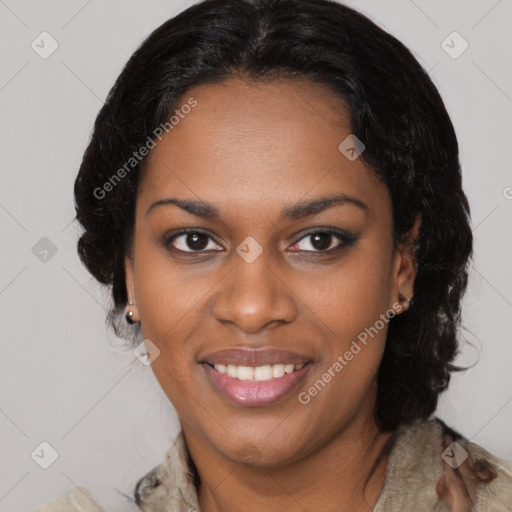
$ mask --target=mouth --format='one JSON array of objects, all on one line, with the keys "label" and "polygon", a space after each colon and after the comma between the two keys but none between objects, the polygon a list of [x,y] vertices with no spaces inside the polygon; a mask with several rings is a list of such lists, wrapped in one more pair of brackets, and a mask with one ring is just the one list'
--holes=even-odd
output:
[{"label": "mouth", "polygon": [[253,367],[249,366],[240,366],[231,364],[227,365],[223,364],[215,364],[205,363],[210,365],[215,370],[221,374],[225,374],[232,378],[235,378],[242,381],[248,381],[259,382],[268,381],[281,378],[286,374],[290,374],[303,368],[306,363],[296,364],[291,363],[283,364],[266,365]]},{"label": "mouth", "polygon": [[269,349],[230,349],[216,352],[204,357],[201,363],[207,378],[215,391],[230,403],[250,407],[259,407],[276,403],[292,392],[303,380],[313,365],[313,361],[309,358],[295,353],[268,348]]}]

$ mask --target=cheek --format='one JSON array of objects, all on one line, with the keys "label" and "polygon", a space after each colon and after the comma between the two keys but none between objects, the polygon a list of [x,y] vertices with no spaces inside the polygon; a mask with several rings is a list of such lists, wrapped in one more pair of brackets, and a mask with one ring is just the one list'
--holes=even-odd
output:
[{"label": "cheek", "polygon": [[137,304],[144,336],[151,339],[159,340],[163,350],[176,339],[180,339],[180,333],[186,332],[186,327],[192,325],[204,299],[205,291],[205,284],[203,279],[190,279],[186,269],[172,263],[164,248],[157,247],[152,241],[144,240],[136,250],[135,259],[136,263],[135,270]]},{"label": "cheek", "polygon": [[208,296],[207,292],[215,282],[212,278],[212,272],[205,272],[203,276],[191,278],[184,265],[173,264],[165,249],[159,248],[152,240],[145,239],[136,246],[135,255],[135,271],[137,303],[144,339],[149,339],[156,344],[160,351],[158,358],[152,363],[151,367],[162,389],[178,411],[185,416],[193,411],[191,404],[197,402],[198,391],[194,387],[194,379],[192,369],[196,364],[195,356],[197,347],[201,340],[196,331],[201,324],[201,316],[207,306]]},{"label": "cheek", "polygon": [[391,285],[391,247],[387,241],[367,238],[344,260],[311,278],[297,274],[294,289],[298,296],[304,298],[308,308],[321,323],[327,328],[329,345],[337,354],[342,351],[363,331],[371,326],[388,310]]},{"label": "cheek", "polygon": [[[329,286],[328,299],[319,310],[322,314],[321,321],[328,326],[329,334],[325,339],[320,364],[305,386],[301,390],[299,400],[306,408],[311,415],[325,418],[322,428],[326,432],[340,424],[357,411],[369,393],[376,392],[376,377],[385,346],[388,325],[392,317],[388,315],[387,291],[371,273],[364,271],[361,275],[353,274],[343,280]],[[323,300],[317,296],[318,301]]]},{"label": "cheek", "polygon": [[[386,247],[386,241],[366,239],[354,253],[327,275],[317,275],[314,281],[314,286],[303,284],[299,293],[308,298],[308,305],[322,324],[327,327],[322,361],[313,380],[313,386],[303,390],[318,407],[326,407],[338,411],[333,417],[333,421],[341,415],[355,409],[372,386],[383,354],[389,321],[392,317],[386,315],[389,309],[391,246]],[[312,397],[322,395],[320,399]]]}]

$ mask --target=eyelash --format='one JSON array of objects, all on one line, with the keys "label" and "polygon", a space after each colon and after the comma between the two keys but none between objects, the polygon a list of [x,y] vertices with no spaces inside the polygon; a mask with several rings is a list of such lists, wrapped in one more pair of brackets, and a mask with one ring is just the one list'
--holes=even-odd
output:
[{"label": "eyelash", "polygon": [[[292,251],[316,255],[320,255],[332,254],[342,249],[351,245],[356,242],[357,238],[356,236],[343,230],[330,227],[317,228],[304,234],[296,241],[291,244],[292,246],[299,243],[306,238],[311,237],[317,234],[331,235],[339,240],[339,244],[333,248],[325,250],[304,250]],[[170,247],[172,243],[181,236],[192,234],[201,234],[206,236],[219,245],[208,232],[197,228],[186,228],[170,236],[164,237],[164,245],[171,250],[185,255],[202,254],[206,254],[213,250],[193,250],[185,251]],[[213,252],[221,252],[218,249]]]}]

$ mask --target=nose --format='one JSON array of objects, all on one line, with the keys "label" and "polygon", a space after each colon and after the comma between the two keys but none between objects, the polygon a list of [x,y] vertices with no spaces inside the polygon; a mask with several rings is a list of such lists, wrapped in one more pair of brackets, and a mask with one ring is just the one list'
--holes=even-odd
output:
[{"label": "nose", "polygon": [[213,314],[218,321],[225,324],[233,324],[245,332],[250,333],[257,333],[265,329],[292,322],[298,311],[291,288],[276,268],[272,269],[269,264],[269,260],[262,253],[253,263],[248,263],[240,258],[234,262],[233,268],[222,282],[222,287],[214,297]]}]

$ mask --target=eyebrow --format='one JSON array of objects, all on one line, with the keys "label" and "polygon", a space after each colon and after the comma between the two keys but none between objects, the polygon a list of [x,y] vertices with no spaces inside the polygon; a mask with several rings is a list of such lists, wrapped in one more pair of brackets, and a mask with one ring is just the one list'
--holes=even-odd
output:
[{"label": "eyebrow", "polygon": [[[317,214],[332,207],[349,204],[357,207],[367,212],[370,211],[369,207],[362,201],[354,197],[341,193],[331,195],[307,201],[302,201],[286,207],[281,211],[281,218],[292,220],[296,220]],[[174,205],[193,215],[204,219],[213,220],[220,220],[221,217],[217,208],[210,204],[204,201],[180,199],[172,197],[158,200],[150,205],[146,212],[146,216],[153,210],[158,207],[168,205]]]}]

